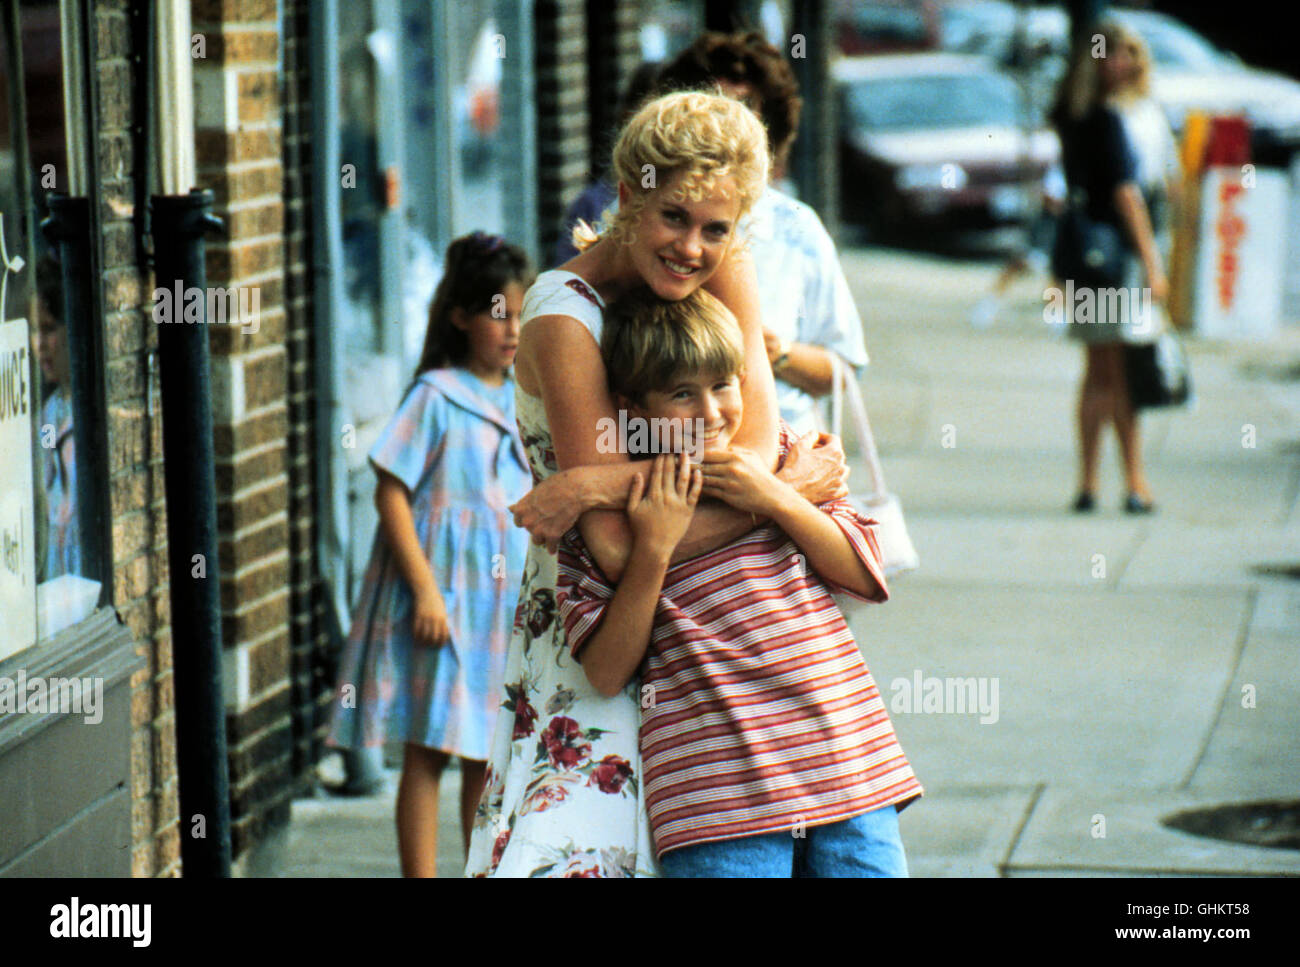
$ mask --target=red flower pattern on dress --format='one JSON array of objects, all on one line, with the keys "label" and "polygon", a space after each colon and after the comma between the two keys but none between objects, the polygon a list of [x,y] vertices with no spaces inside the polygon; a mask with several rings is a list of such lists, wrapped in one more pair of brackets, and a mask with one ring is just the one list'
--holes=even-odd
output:
[{"label": "red flower pattern on dress", "polygon": [[571,857],[563,873],[561,878],[602,878],[603,874],[599,856],[587,851]]},{"label": "red flower pattern on dress", "polygon": [[601,792],[609,794],[617,794],[621,792],[624,784],[633,774],[633,768],[627,760],[617,755],[611,754],[605,756],[594,768],[588,781],[588,786],[597,786]]},{"label": "red flower pattern on dress", "polygon": [[505,829],[496,839],[494,843],[490,864],[490,869],[495,870],[500,862],[511,835],[512,829]]},{"label": "red flower pattern on dress", "polygon": [[540,736],[540,741],[544,747],[551,763],[554,767],[567,770],[576,768],[590,757],[592,745],[584,740],[583,730],[577,721],[566,716],[555,716]]},{"label": "red flower pattern on dress", "polygon": [[537,710],[527,701],[522,690],[516,702],[514,726],[512,740],[517,740],[528,737],[533,731],[534,722],[538,715]]},{"label": "red flower pattern on dress", "polygon": [[528,799],[525,805],[525,811],[541,812],[564,801],[567,797],[567,790],[562,784],[552,784],[541,787]]}]

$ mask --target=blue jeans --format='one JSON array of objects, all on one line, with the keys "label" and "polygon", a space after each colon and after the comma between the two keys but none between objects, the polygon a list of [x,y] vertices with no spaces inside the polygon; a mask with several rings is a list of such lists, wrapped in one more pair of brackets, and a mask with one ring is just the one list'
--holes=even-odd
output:
[{"label": "blue jeans", "polygon": [[699,844],[673,850],[663,855],[658,863],[666,877],[692,878],[908,877],[907,865],[898,825],[897,811],[892,804],[850,819],[821,826],[806,827],[801,837],[785,831]]}]

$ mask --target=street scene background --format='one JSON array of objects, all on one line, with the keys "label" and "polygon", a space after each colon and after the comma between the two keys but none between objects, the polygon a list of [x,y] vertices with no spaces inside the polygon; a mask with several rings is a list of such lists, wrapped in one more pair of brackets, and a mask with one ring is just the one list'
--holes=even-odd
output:
[{"label": "street scene background", "polygon": [[[1190,344],[1197,406],[1146,417],[1146,454],[1161,511],[1150,519],[1124,516],[1118,462],[1107,447],[1100,514],[1083,518],[1068,513],[1075,472],[1074,408],[1081,363],[1078,347],[1054,335],[1042,318],[1041,278],[1015,285],[1006,318],[985,332],[969,326],[969,308],[1000,268],[996,256],[955,257],[900,249],[848,247],[841,258],[866,328],[872,361],[862,384],[891,490],[900,496],[922,566],[892,582],[890,602],[857,610],[850,623],[887,705],[916,677],[998,679],[998,718],[982,725],[978,711],[933,713],[891,711],[894,727],[927,792],[900,816],[910,869],[917,876],[1243,875],[1300,873],[1297,852],[1188,834],[1168,825],[1181,812],[1294,796],[1300,765],[1300,684],[1294,671],[1300,631],[1300,586],[1294,578],[1300,457],[1299,331],[1293,326],[1264,344]],[[398,875],[390,818],[397,773],[390,771],[382,794],[348,801],[325,796],[295,801],[293,822],[265,875]],[[450,775],[444,784],[438,875],[460,875],[464,854],[455,818],[457,781]],[[1242,835],[1265,824],[1257,817],[1207,819],[1201,828]],[[1256,427],[1256,446],[1242,446],[1242,427]],[[956,431],[954,445],[944,446],[945,427]]]}]

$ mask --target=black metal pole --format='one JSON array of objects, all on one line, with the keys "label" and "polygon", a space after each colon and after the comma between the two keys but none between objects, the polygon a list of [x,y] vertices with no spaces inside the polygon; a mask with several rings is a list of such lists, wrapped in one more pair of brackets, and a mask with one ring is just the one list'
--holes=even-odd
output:
[{"label": "black metal pole", "polygon": [[[215,492],[208,335],[205,327],[206,285],[204,232],[222,223],[211,214],[212,192],[197,189],[184,196],[154,196],[151,201],[157,287],[169,290],[171,313],[159,313],[158,337],[163,423],[179,791],[182,875],[198,877],[229,877],[231,861],[229,787],[222,679]],[[199,323],[186,322],[186,293],[197,292]]]},{"label": "black metal pole", "polygon": [[837,93],[831,81],[830,70],[834,41],[831,23],[833,10],[828,0],[808,0],[795,5],[792,34],[802,39],[797,42],[792,35],[789,48],[784,53],[790,60],[800,87],[803,103],[799,134],[793,146],[791,161],[801,200],[815,209],[833,238],[838,236],[840,227],[839,154],[837,130]]}]

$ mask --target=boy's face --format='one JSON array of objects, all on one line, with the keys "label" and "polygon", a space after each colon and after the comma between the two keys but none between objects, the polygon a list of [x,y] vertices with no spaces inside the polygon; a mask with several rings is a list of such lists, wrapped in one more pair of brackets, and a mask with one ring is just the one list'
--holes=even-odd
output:
[{"label": "boy's face", "polygon": [[[684,442],[688,450],[699,452],[725,450],[738,431],[743,417],[743,406],[740,377],[735,374],[724,376],[698,374],[681,376],[666,389],[647,392],[643,404],[630,403],[628,408],[632,414],[648,419],[672,419],[682,421]],[[698,440],[695,435],[697,425],[702,431]]]}]

